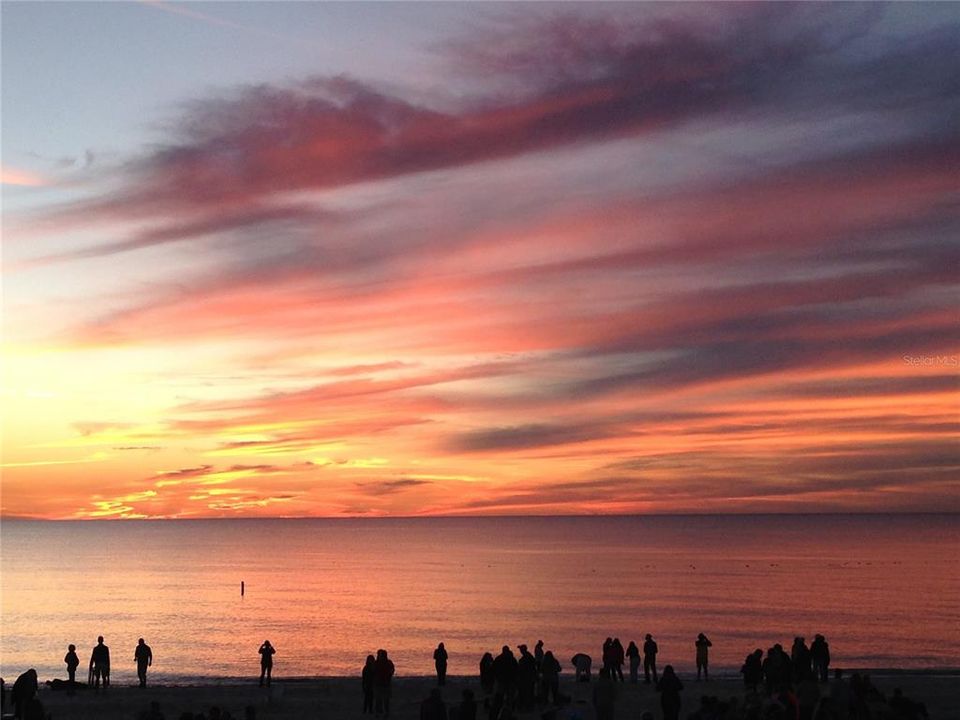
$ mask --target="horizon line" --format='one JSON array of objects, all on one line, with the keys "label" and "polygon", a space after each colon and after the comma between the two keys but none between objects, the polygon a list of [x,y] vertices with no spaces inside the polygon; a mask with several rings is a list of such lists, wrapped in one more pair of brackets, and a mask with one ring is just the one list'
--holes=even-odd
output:
[{"label": "horizon line", "polygon": [[643,513],[495,514],[380,515],[376,516],[363,515],[273,516],[239,516],[167,517],[163,516],[145,517],[105,517],[101,518],[81,517],[49,518],[25,515],[0,515],[0,521],[14,521],[71,523],[193,521],[234,521],[267,520],[271,521],[348,520],[376,521],[381,520],[408,520],[461,519],[465,520],[486,519],[562,519],[607,518],[710,517],[804,517],[827,516],[960,516],[960,510],[876,511],[836,511],[828,510],[820,512],[687,512]]}]

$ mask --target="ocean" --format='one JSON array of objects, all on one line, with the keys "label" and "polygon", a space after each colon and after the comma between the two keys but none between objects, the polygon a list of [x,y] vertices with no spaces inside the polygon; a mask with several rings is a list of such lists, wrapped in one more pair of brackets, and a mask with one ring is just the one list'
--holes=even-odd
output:
[{"label": "ocean", "polygon": [[598,660],[606,636],[639,642],[650,632],[660,645],[660,664],[672,663],[682,674],[694,668],[694,639],[702,631],[712,639],[711,668],[717,674],[736,673],[748,651],[822,633],[828,638],[834,666],[855,668],[960,669],[960,517],[953,515],[718,516],[207,520],[79,522],[4,520],[0,526],[0,582],[2,586],[0,673],[8,679],[33,666],[43,679],[66,676],[62,659],[68,643],[76,643],[83,670],[99,634],[111,648],[114,682],[135,681],[134,646],[143,636],[154,652],[151,682],[186,682],[257,675],[259,643],[268,638],[276,648],[275,677],[356,675],[367,654],[386,647],[402,675],[432,674],[432,650],[442,640],[450,653],[450,674],[475,674],[481,653],[542,639],[569,671],[571,655],[584,651]]}]

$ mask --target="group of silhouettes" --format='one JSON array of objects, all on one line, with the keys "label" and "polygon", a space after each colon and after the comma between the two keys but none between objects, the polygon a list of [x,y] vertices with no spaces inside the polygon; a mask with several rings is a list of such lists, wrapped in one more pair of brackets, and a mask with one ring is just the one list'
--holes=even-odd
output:
[{"label": "group of silhouettes", "polygon": [[[498,655],[484,653],[479,663],[480,686],[485,696],[484,707],[490,720],[507,720],[517,713],[531,710],[537,705],[561,705],[570,700],[561,695],[559,680],[562,667],[552,651],[546,650],[542,639],[536,643],[532,652],[526,644],[518,644],[519,656],[506,644]],[[625,649],[618,638],[607,638],[601,649],[602,665],[593,694],[593,703],[598,720],[612,718],[616,694],[615,681],[624,682],[623,665],[629,660],[630,682],[639,683],[639,670],[642,660],[645,683],[656,683],[666,720],[676,720],[680,710],[680,693],[683,687],[672,666],[666,665],[662,676],[658,676],[657,663],[658,645],[651,635],[647,633],[642,650],[632,641]],[[390,688],[396,667],[382,648],[375,655],[368,655],[361,674],[364,713],[388,718],[390,710]],[[433,652],[437,685],[421,703],[420,720],[448,720],[448,710],[440,688],[446,685],[449,654],[442,641]],[[476,720],[478,706],[473,691],[465,688],[454,714],[459,720]],[[708,650],[713,643],[701,632],[695,642],[698,677],[708,678]],[[590,682],[593,660],[588,654],[578,653],[571,658],[577,682]]]},{"label": "group of silhouettes", "polygon": [[822,683],[827,682],[830,662],[829,646],[823,635],[817,634],[808,648],[803,636],[795,637],[790,653],[786,653],[781,644],[777,643],[767,650],[766,658],[761,649],[757,649],[747,656],[740,670],[746,686],[755,690],[763,682],[769,693],[780,686],[794,684],[813,678]]},{"label": "group of silhouettes", "polygon": [[[881,701],[901,719],[924,720],[927,709],[896,691],[888,705],[867,677],[856,675],[847,684],[838,669],[827,695],[821,695],[818,685],[828,681],[830,658],[829,644],[819,633],[808,647],[803,636],[796,637],[788,654],[779,643],[764,652],[758,648],[747,656],[740,670],[748,694],[741,708],[733,697],[727,704],[704,695],[699,709],[689,716],[694,720],[773,717],[781,710],[783,717],[804,720],[867,720],[869,704]],[[506,644],[497,656],[485,652],[479,662],[479,683],[484,694],[483,705],[489,720],[511,720],[517,712],[529,711],[538,705],[560,706],[571,700],[560,693],[561,664],[541,639],[531,652],[526,644],[517,645],[519,656]],[[664,720],[679,720],[683,685],[671,665],[664,666],[662,674],[658,674],[657,657],[660,649],[651,634],[647,634],[641,647],[631,640],[625,649],[618,637],[608,637],[601,646],[602,663],[591,695],[597,720],[612,720],[617,696],[617,683],[625,682],[623,666],[628,663],[630,683],[639,683],[641,665],[645,684],[654,684],[659,694]],[[363,713],[385,718],[390,716],[391,687],[396,667],[383,648],[368,656],[362,672]],[[449,654],[442,641],[433,652],[437,683],[420,705],[420,720],[446,720],[454,714],[458,720],[476,720],[479,706],[472,690],[464,688],[460,702],[449,715],[440,688],[446,685]],[[17,720],[47,720],[38,696],[38,672],[32,668],[19,676],[11,689],[11,699]],[[96,690],[110,687],[110,652],[100,635],[89,660],[89,686]],[[701,632],[694,643],[697,680],[709,678],[709,650],[713,643]],[[81,662],[72,643],[64,658],[69,679],[51,681],[72,695],[76,687],[76,672]],[[152,665],[153,652],[141,637],[134,651],[140,687],[146,687],[147,668]],[[261,666],[260,685],[270,686],[276,649],[265,639],[258,651]],[[571,658],[576,682],[590,682],[593,660],[587,653],[578,653]],[[145,720],[163,720],[155,703],[140,716]],[[5,695],[0,679],[0,700]],[[212,708],[211,720],[218,719]]]},{"label": "group of silhouettes", "polygon": [[373,713],[377,717],[389,717],[392,680],[395,674],[395,667],[386,650],[380,648],[375,655],[368,655],[361,673],[361,679],[363,699],[363,713]]},{"label": "group of silhouettes", "polygon": [[[105,645],[103,636],[98,636],[97,643],[91,653],[88,669],[88,684],[99,692],[101,685],[105,689],[109,687],[111,666],[109,646]],[[152,649],[145,642],[143,638],[139,638],[134,653],[140,687],[146,687],[147,668],[152,665],[153,659]],[[76,671],[80,664],[75,645],[71,643],[64,658],[68,674],[67,689],[68,694],[73,694],[76,687]]]},{"label": "group of silhouettes", "polygon": [[[14,717],[20,720],[44,720],[46,716],[41,702],[37,696],[39,684],[37,671],[32,668],[19,675],[11,690],[11,700],[14,710]],[[110,684],[110,654],[109,647],[105,645],[103,636],[98,636],[96,645],[92,650],[89,664],[88,685],[99,693],[101,687],[108,688]],[[70,643],[64,657],[68,678],[66,682],[59,680],[53,682],[57,686],[64,686],[68,695],[73,695],[78,687],[76,680],[76,672],[80,664],[75,645]],[[152,649],[140,638],[134,652],[140,687],[146,687],[146,677],[147,669],[152,663]],[[4,700],[5,692],[0,685],[0,700]]]}]

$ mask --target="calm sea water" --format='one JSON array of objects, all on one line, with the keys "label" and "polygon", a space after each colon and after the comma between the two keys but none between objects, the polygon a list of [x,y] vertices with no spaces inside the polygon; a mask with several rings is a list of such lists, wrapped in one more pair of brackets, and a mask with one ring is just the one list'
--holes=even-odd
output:
[{"label": "calm sea water", "polygon": [[391,652],[400,674],[431,674],[433,647],[442,639],[450,652],[450,674],[473,674],[482,652],[543,639],[563,662],[580,650],[599,658],[599,645],[608,634],[629,642],[650,631],[661,644],[661,663],[673,663],[681,672],[692,668],[696,633],[706,632],[713,642],[711,661],[715,671],[736,672],[747,651],[819,632],[828,636],[835,665],[851,667],[960,668],[960,517],[951,515],[835,516],[769,516],[170,521],[164,522],[62,522],[4,521],[0,527],[2,606],[0,671],[6,678],[35,666],[44,678],[64,675],[62,660],[68,643],[76,643],[84,667],[99,633],[111,648],[115,682],[136,678],[132,652],[140,635],[154,648],[154,681],[243,676],[258,672],[258,644],[269,638],[277,649],[275,672],[279,676],[355,674],[365,655],[383,646]]}]

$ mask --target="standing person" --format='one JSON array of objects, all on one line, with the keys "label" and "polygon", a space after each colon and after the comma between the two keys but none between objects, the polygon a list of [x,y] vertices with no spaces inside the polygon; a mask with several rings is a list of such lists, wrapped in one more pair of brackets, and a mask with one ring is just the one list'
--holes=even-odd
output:
[{"label": "standing person", "polygon": [[807,676],[811,671],[811,656],[810,651],[805,642],[805,638],[801,636],[796,636],[791,649],[790,659],[792,667],[792,678],[795,684]]},{"label": "standing person", "polygon": [[494,658],[490,652],[485,652],[479,663],[479,672],[481,688],[486,695],[493,694],[495,682],[494,665]]},{"label": "standing person", "polygon": [[95,690],[99,692],[100,684],[102,679],[104,690],[109,686],[110,664],[109,648],[105,645],[103,636],[98,636],[97,640],[97,644],[92,651],[89,666],[92,680]]},{"label": "standing person", "polygon": [[541,668],[544,657],[544,642],[539,639],[535,646],[534,657],[536,662],[537,672],[539,673]]},{"label": "standing person", "polygon": [[75,679],[76,671],[80,663],[79,658],[76,652],[76,647],[73,643],[68,646],[68,651],[64,657],[64,661],[67,667],[68,679],[68,684],[67,693],[71,695],[75,694]]},{"label": "standing person", "polygon": [[433,655],[436,671],[438,683],[439,686],[444,686],[447,668],[448,655],[443,642],[440,642]]},{"label": "standing person", "polygon": [[374,700],[375,664],[375,659],[373,655],[368,655],[364,666],[362,670],[362,681],[363,707],[362,714],[374,713]]},{"label": "standing person", "polygon": [[626,657],[629,661],[630,671],[630,682],[635,685],[638,681],[638,673],[640,662],[640,654],[639,649],[634,641],[630,641],[625,653]]},{"label": "standing person", "polygon": [[661,705],[664,715],[664,720],[678,720],[681,707],[681,698],[680,693],[684,687],[676,675],[672,666],[668,664],[664,669],[663,675],[657,683],[656,688],[661,694]]},{"label": "standing person", "polygon": [[656,656],[658,652],[658,645],[653,639],[651,634],[646,634],[643,649],[644,658],[643,659],[643,664],[645,676],[645,683],[650,685],[652,675],[654,684],[658,682],[658,678],[656,664]]},{"label": "standing person", "polygon": [[744,679],[744,684],[746,689],[756,693],[759,686],[763,681],[763,653],[762,649],[758,648],[746,657],[740,671]]},{"label": "standing person", "polygon": [[267,687],[270,687],[271,683],[273,662],[273,657],[276,652],[275,648],[271,644],[269,640],[265,640],[259,649],[261,669],[259,684],[262,688],[265,678]]},{"label": "standing person", "polygon": [[518,646],[521,656],[517,662],[517,694],[516,709],[525,711],[533,707],[537,681],[537,671],[535,658],[528,650],[526,644],[522,644]]},{"label": "standing person", "polygon": [[388,657],[387,651],[383,649],[378,649],[375,661],[374,684],[375,715],[389,717],[390,711],[390,700],[392,679],[395,673],[395,667],[393,663]]},{"label": "standing person", "polygon": [[496,693],[503,695],[505,699],[512,701],[516,692],[518,668],[518,663],[509,646],[504,645],[500,654],[494,660],[493,669],[496,686]]},{"label": "standing person", "polygon": [[562,668],[551,651],[547,651],[544,655],[541,665],[541,680],[542,686],[541,697],[544,702],[558,704],[559,702],[559,675]]},{"label": "standing person", "polygon": [[695,643],[696,649],[697,680],[700,680],[702,669],[704,680],[709,680],[708,673],[708,649],[712,646],[712,642],[702,633],[700,633]]},{"label": "standing person", "polygon": [[623,644],[619,638],[614,638],[613,643],[610,647],[610,659],[613,660],[613,668],[610,674],[610,679],[623,682],[623,660],[624,656],[623,649]]},{"label": "standing person", "polygon": [[137,672],[139,680],[139,687],[146,688],[146,678],[147,668],[152,665],[152,651],[149,645],[146,644],[143,638],[139,638],[137,647],[136,647],[134,656],[137,666]]},{"label": "standing person", "polygon": [[810,653],[814,672],[821,683],[827,682],[828,678],[828,671],[830,660],[829,646],[822,634],[816,634],[813,642],[810,647]]},{"label": "standing person", "polygon": [[609,637],[602,643],[601,658],[601,669],[606,668],[612,675],[613,657],[613,639]]}]

